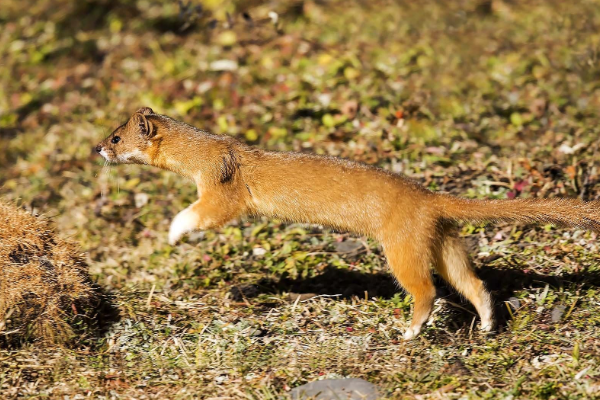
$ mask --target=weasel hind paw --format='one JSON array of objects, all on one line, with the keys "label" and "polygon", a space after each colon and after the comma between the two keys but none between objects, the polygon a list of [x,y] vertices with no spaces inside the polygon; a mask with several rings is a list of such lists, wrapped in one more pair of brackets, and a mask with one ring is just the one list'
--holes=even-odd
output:
[{"label": "weasel hind paw", "polygon": [[483,332],[490,332],[493,330],[494,326],[493,321],[488,320],[486,321],[481,320],[480,330]]},{"label": "weasel hind paw", "polygon": [[403,339],[407,341],[410,340],[414,339],[419,333],[419,330],[417,330],[414,328],[408,328],[405,332],[403,336]]}]

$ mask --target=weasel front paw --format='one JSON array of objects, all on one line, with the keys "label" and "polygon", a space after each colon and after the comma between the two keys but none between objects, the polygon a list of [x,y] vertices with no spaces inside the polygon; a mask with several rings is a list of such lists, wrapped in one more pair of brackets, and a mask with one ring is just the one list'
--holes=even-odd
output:
[{"label": "weasel front paw", "polygon": [[173,220],[170,227],[168,237],[168,241],[171,246],[176,245],[183,235],[197,229],[198,223],[198,217],[189,207],[178,213],[176,217]]},{"label": "weasel front paw", "polygon": [[183,235],[184,234],[171,230],[173,229],[170,229],[168,237],[168,241],[169,245],[174,246],[177,244]]}]

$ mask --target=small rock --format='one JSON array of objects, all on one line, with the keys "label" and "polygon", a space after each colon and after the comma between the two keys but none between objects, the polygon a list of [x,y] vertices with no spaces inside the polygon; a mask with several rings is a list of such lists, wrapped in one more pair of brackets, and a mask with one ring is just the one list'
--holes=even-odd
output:
[{"label": "small rock", "polygon": [[551,321],[555,323],[560,321],[565,311],[566,307],[562,305],[559,305],[554,307],[551,313]]},{"label": "small rock", "polygon": [[520,302],[518,298],[514,297],[510,297],[507,301],[507,303],[514,309],[512,310],[516,310],[520,308]]},{"label": "small rock", "polygon": [[253,248],[253,255],[256,256],[262,256],[266,254],[267,250],[261,247],[257,247]]},{"label": "small rock", "polygon": [[140,208],[147,204],[149,200],[149,195],[145,193],[136,193],[134,197],[135,204],[136,208]]},{"label": "small rock", "polygon": [[343,253],[349,253],[357,251],[363,248],[363,244],[361,242],[353,240],[345,240],[347,241],[333,243],[334,249],[335,247],[336,252]]},{"label": "small rock", "polygon": [[331,98],[332,98],[331,94],[323,93],[317,96],[318,101],[320,102],[323,107],[328,107],[331,102]]},{"label": "small rock", "polygon": [[568,155],[569,154],[573,154],[575,153],[580,149],[586,146],[584,145],[586,144],[580,143],[577,144],[572,147],[565,143],[564,143],[559,147],[558,151]]},{"label": "small rock", "polygon": [[317,294],[313,293],[289,293],[288,296],[289,301],[295,302],[296,301],[302,301],[310,299],[317,296]]},{"label": "small rock", "polygon": [[234,71],[238,69],[238,64],[236,61],[232,60],[222,59],[224,60],[218,60],[211,62],[209,67],[211,71]]},{"label": "small rock", "polygon": [[376,400],[382,398],[382,391],[376,386],[365,380],[356,378],[351,378],[347,379],[329,379],[311,382],[295,388],[290,391],[290,395],[291,399],[296,400],[312,399],[317,400]]},{"label": "small rock", "polygon": [[196,232],[191,232],[188,236],[188,241],[191,242],[197,242],[202,240],[205,236],[205,231],[194,231]]}]

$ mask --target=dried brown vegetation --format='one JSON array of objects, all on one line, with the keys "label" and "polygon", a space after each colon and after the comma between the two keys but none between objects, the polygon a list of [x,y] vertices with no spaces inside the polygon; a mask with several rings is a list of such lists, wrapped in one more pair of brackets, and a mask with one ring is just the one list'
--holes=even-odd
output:
[{"label": "dried brown vegetation", "polygon": [[93,320],[93,310],[100,304],[98,291],[94,288],[89,276],[84,258],[76,244],[58,237],[46,218],[37,217],[11,203],[0,200],[0,344],[17,343],[24,340],[39,340],[57,343],[67,342],[73,339],[79,327],[90,324]]}]

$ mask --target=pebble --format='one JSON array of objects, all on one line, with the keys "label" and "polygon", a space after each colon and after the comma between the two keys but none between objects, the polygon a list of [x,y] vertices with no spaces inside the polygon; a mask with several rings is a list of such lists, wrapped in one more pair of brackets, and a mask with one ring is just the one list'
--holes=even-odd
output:
[{"label": "pebble", "polygon": [[383,393],[378,387],[365,380],[356,378],[349,378],[347,379],[328,379],[311,382],[295,388],[290,391],[290,398],[294,400],[314,399],[315,400],[377,400],[381,398]]},{"label": "pebble", "polygon": [[558,305],[553,308],[553,309],[551,313],[551,321],[555,323],[560,321],[565,311],[566,307],[562,305]]}]

